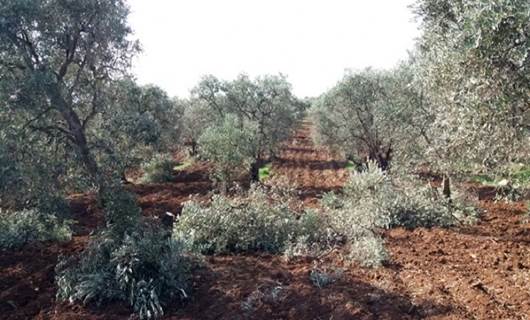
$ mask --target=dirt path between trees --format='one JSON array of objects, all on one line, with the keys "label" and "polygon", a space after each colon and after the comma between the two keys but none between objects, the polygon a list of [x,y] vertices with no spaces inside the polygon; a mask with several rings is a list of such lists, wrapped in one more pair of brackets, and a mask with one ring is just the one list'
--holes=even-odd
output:
[{"label": "dirt path between trees", "polygon": [[[263,255],[242,255],[207,257],[202,268],[194,271],[192,298],[184,306],[174,305],[169,308],[166,319],[378,319],[530,319],[530,225],[522,214],[526,207],[521,203],[509,204],[484,201],[480,204],[484,211],[483,219],[476,225],[449,229],[441,228],[408,230],[400,228],[387,231],[384,237],[392,257],[390,263],[378,269],[368,269],[344,265],[338,251],[319,260],[303,259],[287,262],[281,256]],[[59,254],[79,252],[87,241],[89,234],[101,221],[102,217],[90,207],[90,199],[83,197],[72,200],[74,215],[79,222],[76,228],[77,235],[72,242],[63,245],[46,243],[29,246],[15,252],[0,252],[0,319],[129,319],[130,310],[124,304],[114,303],[99,309],[89,306],[59,304],[55,303],[54,268]],[[348,175],[344,162],[331,155],[327,150],[315,146],[310,138],[311,124],[306,121],[285,146],[272,168],[275,175],[283,176],[295,185],[306,203],[314,205],[321,193],[342,187]],[[175,183],[130,187],[138,194],[140,204],[150,216],[166,210],[176,212],[189,195],[195,193],[206,194],[211,186],[205,179],[205,166],[189,168]],[[343,275],[339,280],[322,289],[313,286],[308,276],[314,266],[343,269]]]},{"label": "dirt path between trees", "polygon": [[284,145],[281,149],[279,157],[273,162],[272,167],[273,177],[282,178],[289,183],[295,186],[302,198],[308,203],[314,204],[319,197],[326,192],[339,190],[346,182],[349,175],[346,165],[346,161],[335,155],[325,148],[321,147],[315,145],[312,138],[312,124],[308,121],[304,121],[293,135]]}]

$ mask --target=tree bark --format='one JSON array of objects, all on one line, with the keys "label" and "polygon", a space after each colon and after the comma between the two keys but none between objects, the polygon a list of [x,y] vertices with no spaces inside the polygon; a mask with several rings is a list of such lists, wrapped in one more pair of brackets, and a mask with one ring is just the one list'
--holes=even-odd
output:
[{"label": "tree bark", "polygon": [[194,156],[197,154],[197,143],[196,141],[192,141],[191,144],[191,155]]},{"label": "tree bark", "polygon": [[383,171],[387,171],[389,169],[391,160],[392,158],[392,151],[393,151],[391,147],[382,148],[379,146],[375,149],[370,150],[369,155],[369,159],[376,161],[378,165]]},{"label": "tree bark", "polygon": [[451,201],[451,195],[450,178],[448,174],[444,174],[443,176],[442,187],[442,193],[445,197]]},{"label": "tree bark", "polygon": [[264,164],[264,160],[260,158],[257,158],[252,164],[250,170],[250,181],[253,182],[259,181],[259,170]]},{"label": "tree bark", "polygon": [[70,135],[71,141],[76,145],[78,153],[87,171],[99,186],[100,180],[98,165],[88,145],[88,143],[83,126],[78,116],[71,105],[65,100],[56,84],[48,85],[47,92],[51,102],[57,109],[67,124]]}]

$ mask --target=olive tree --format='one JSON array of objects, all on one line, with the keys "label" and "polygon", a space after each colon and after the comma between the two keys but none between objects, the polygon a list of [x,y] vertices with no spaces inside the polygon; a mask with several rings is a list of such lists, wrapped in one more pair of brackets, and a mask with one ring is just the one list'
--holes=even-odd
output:
[{"label": "olive tree", "polygon": [[241,129],[252,132],[254,148],[253,160],[250,167],[250,175],[252,180],[257,180],[259,168],[268,159],[274,156],[280,143],[287,138],[293,125],[299,118],[305,108],[305,104],[298,100],[291,92],[291,86],[283,75],[275,76],[270,75],[259,77],[253,80],[245,75],[241,75],[232,81],[223,81],[211,76],[205,76],[193,91],[194,98],[204,102],[209,107],[211,115],[218,121],[222,121],[226,115],[233,115],[237,120],[236,125]]},{"label": "olive tree", "polygon": [[463,172],[473,170],[491,170],[513,160],[524,160],[528,144],[530,117],[530,2],[523,0],[480,1],[462,0],[422,0],[417,2],[415,10],[422,23],[423,34],[418,42],[416,76],[417,86],[424,96],[425,108],[429,110],[431,121],[427,135],[429,142],[425,152],[433,164],[442,171]]},{"label": "olive tree", "polygon": [[117,173],[123,180],[126,168],[139,165],[143,160],[151,158],[154,153],[170,151],[178,142],[181,132],[181,120],[184,111],[178,102],[168,97],[165,91],[153,85],[139,86],[130,79],[124,79],[116,82],[110,89],[107,98],[107,102],[100,115],[95,119],[90,129],[93,134],[98,157],[102,160],[105,170]]},{"label": "olive tree", "polygon": [[111,81],[127,72],[132,55],[138,51],[138,44],[129,37],[131,30],[126,21],[129,9],[122,0],[84,1],[61,1],[57,0],[41,1],[20,1],[11,0],[0,3],[0,99],[3,113],[12,119],[12,126],[23,134],[39,133],[41,141],[51,141],[64,149],[67,157],[83,165],[84,169],[96,184],[101,184],[100,168],[94,153],[95,146],[93,137],[88,129],[93,121],[103,111],[105,91]]},{"label": "olive tree", "polygon": [[415,128],[408,120],[415,112],[418,102],[418,95],[411,86],[411,80],[410,73],[404,64],[398,68],[388,71],[379,71],[368,69],[357,72],[348,72],[338,84],[314,102],[314,113],[317,119],[318,137],[321,142],[343,152],[348,159],[360,166],[367,159],[374,160],[384,171],[389,168],[395,152],[399,150],[401,155],[405,154],[405,150],[416,137],[412,132]]},{"label": "olive tree", "polygon": [[182,127],[181,130],[180,140],[182,144],[190,148],[190,154],[193,156],[197,155],[198,149],[198,140],[202,133],[210,126],[215,123],[215,115],[212,114],[210,108],[203,100],[195,99],[187,99],[185,100],[178,100],[177,103],[183,111],[180,123]]},{"label": "olive tree", "polygon": [[36,208],[40,213],[64,216],[68,213],[68,208],[64,199],[63,185],[64,181],[63,177],[67,175],[67,165],[63,160],[61,148],[52,147],[46,144],[33,142],[39,141],[41,137],[31,136],[27,139],[19,135],[17,131],[12,130],[11,125],[6,124],[0,128],[0,209],[19,211],[28,208]]},{"label": "olive tree", "polygon": [[228,184],[237,180],[241,173],[247,171],[253,161],[256,147],[255,142],[254,131],[240,128],[235,117],[228,115],[220,124],[209,127],[203,132],[198,141],[199,147],[199,152],[202,158],[212,162],[214,166],[214,178],[221,183],[221,189],[223,193],[227,191]]},{"label": "olive tree", "polygon": [[[0,131],[0,151],[17,152],[9,156],[0,155],[0,170],[7,172],[24,186],[33,187],[24,180],[34,181],[35,168],[42,169],[51,178],[43,178],[42,188],[54,189],[56,181],[61,189],[65,189],[65,178],[73,171],[75,176],[92,184],[98,191],[105,215],[106,228],[92,235],[91,242],[79,257],[61,259],[56,268],[57,298],[64,301],[94,302],[99,305],[111,301],[126,301],[142,320],[162,317],[165,308],[177,299],[186,297],[188,268],[180,244],[176,241],[168,241],[168,234],[152,224],[140,223],[141,213],[134,196],[126,191],[116,180],[115,170],[131,162],[128,153],[146,147],[157,148],[164,139],[170,142],[174,124],[171,114],[177,114],[173,103],[162,90],[152,87],[139,87],[126,79],[131,58],[138,50],[138,44],[131,40],[131,31],[127,23],[128,8],[124,0],[6,0],[0,2]],[[10,157],[14,159],[13,165],[9,166]],[[34,159],[28,155],[35,151]]]}]

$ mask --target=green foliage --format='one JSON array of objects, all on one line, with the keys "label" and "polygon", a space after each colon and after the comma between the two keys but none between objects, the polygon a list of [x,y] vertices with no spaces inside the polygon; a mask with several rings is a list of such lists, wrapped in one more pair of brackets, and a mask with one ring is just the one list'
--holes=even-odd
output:
[{"label": "green foliage", "polygon": [[100,201],[102,202],[105,214],[105,219],[109,233],[112,233],[117,239],[121,239],[125,235],[134,231],[138,226],[141,214],[141,210],[137,205],[135,196],[128,192],[118,185],[119,186],[108,186],[102,193]]},{"label": "green foliage", "polygon": [[352,161],[348,161],[346,164],[346,166],[345,166],[347,170],[353,171],[356,170],[356,166],[357,167]]},{"label": "green foliage", "polygon": [[182,129],[181,139],[182,144],[189,147],[190,153],[194,157],[198,151],[198,140],[206,128],[209,127],[215,123],[215,115],[205,101],[191,98],[187,100],[178,100],[177,102],[181,105],[183,110],[184,110],[181,121]]},{"label": "green foliage", "polygon": [[[168,97],[167,93],[155,86],[139,86],[132,80],[127,79],[116,82],[110,89],[107,96],[108,104],[102,111],[102,117],[92,120],[93,128],[98,147],[97,151],[103,168],[107,172],[113,171],[122,174],[126,168],[138,165],[145,159],[149,159],[153,153],[167,152],[175,145],[181,133],[181,120],[184,111],[180,105]],[[108,140],[109,136],[114,138]]]},{"label": "green foliage", "polygon": [[271,173],[272,163],[271,165],[270,163],[259,169],[259,181],[263,181],[262,182],[268,179]]},{"label": "green foliage", "polygon": [[275,253],[283,252],[290,244],[303,239],[304,244],[324,243],[328,236],[325,218],[316,213],[308,212],[304,213],[299,217],[289,206],[290,200],[284,196],[267,192],[260,187],[253,186],[246,195],[232,199],[221,195],[214,196],[210,204],[204,205],[194,202],[187,202],[174,228],[174,237],[186,240],[190,250],[205,253],[250,252],[263,251]]},{"label": "green foliage", "polygon": [[418,136],[409,123],[417,112],[418,94],[411,85],[412,79],[412,72],[404,64],[394,70],[386,71],[377,71],[370,69],[354,72],[350,71],[346,73],[342,80],[334,87],[316,100],[313,106],[313,113],[316,119],[317,127],[317,141],[341,152],[350,160],[357,165],[365,162],[367,158],[377,162],[384,169],[388,169],[395,153],[407,149]]},{"label": "green foliage", "polygon": [[181,242],[171,238],[164,232],[151,226],[143,226],[132,233],[125,235],[122,241],[118,241],[113,235],[103,232],[95,237],[81,256],[75,259],[63,259],[56,268],[57,298],[63,301],[101,304],[108,302],[119,300],[128,302],[136,314],[142,319],[155,319],[164,316],[164,308],[177,299],[183,299],[188,297],[190,264],[189,258],[183,254]]},{"label": "green foliage", "polygon": [[502,166],[499,176],[485,174],[474,176],[473,180],[484,185],[493,186],[496,188],[497,199],[501,200],[514,201],[521,200],[530,189],[530,170],[527,165],[519,164],[510,164]]},{"label": "green foliage", "polygon": [[200,137],[198,142],[199,146],[199,154],[204,159],[210,161],[214,164],[214,170],[213,175],[214,179],[226,183],[230,183],[234,181],[243,173],[249,170],[255,150],[253,131],[247,130],[239,126],[235,118],[230,116],[224,119],[220,125],[214,126],[206,129]]},{"label": "green foliage", "polygon": [[153,157],[150,161],[142,165],[142,168],[144,172],[144,175],[141,182],[148,183],[159,183],[168,182],[172,181],[174,177],[173,174],[175,170],[176,162],[171,156],[158,154]]},{"label": "green foliage", "polygon": [[334,192],[328,192],[324,194],[323,194],[320,200],[321,204],[324,208],[333,209],[338,209],[343,207],[344,206],[343,202],[343,198],[336,193]]},{"label": "green foliage", "polygon": [[192,161],[191,160],[189,161],[185,161],[181,163],[180,163],[173,167],[173,170],[176,171],[180,171],[184,170],[192,165]]},{"label": "green foliage", "polygon": [[440,169],[456,171],[474,165],[476,171],[494,170],[514,160],[528,159],[528,143],[530,116],[530,99],[528,93],[530,58],[529,52],[530,42],[529,32],[530,4],[527,0],[476,1],[470,0],[422,0],[417,2],[416,11],[422,23],[423,34],[418,43],[418,55],[416,61],[416,85],[424,97],[423,108],[426,112],[426,136],[430,139],[425,149],[426,157]]},{"label": "green foliage", "polygon": [[430,186],[423,186],[418,181],[406,180],[401,177],[393,177],[376,167],[373,163],[369,163],[364,171],[354,173],[344,190],[344,194],[339,199],[338,211],[347,211],[351,214],[348,218],[354,224],[368,228],[372,226],[386,228],[397,226],[403,226],[408,228],[442,226],[450,226],[473,214],[474,210],[468,207],[457,197],[450,200],[444,197],[439,190]]},{"label": "green foliage", "polygon": [[510,180],[504,179],[499,181],[495,184],[496,196],[496,200],[513,201],[517,201],[521,200],[524,196],[526,191],[524,186],[518,183],[512,183]]},{"label": "green foliage", "polygon": [[484,185],[495,185],[496,183],[496,179],[493,177],[488,175],[482,174],[478,175],[476,175],[472,177],[471,178],[472,181],[480,183]]},{"label": "green foliage", "polygon": [[329,194],[323,198],[322,204],[326,209],[331,220],[333,229],[347,238],[349,250],[349,258],[365,266],[377,266],[387,259],[388,255],[385,250],[383,241],[377,232],[378,229],[402,226],[409,228],[441,226],[450,226],[473,216],[474,210],[464,206],[457,198],[450,201],[441,195],[439,191],[430,187],[422,187],[414,182],[394,179],[372,162],[369,163],[365,171],[354,173],[341,195]]},{"label": "green foliage", "polygon": [[39,212],[35,210],[24,210],[12,212],[4,212],[0,210],[0,249],[4,250],[9,249],[16,249],[28,243],[39,241],[69,241],[71,237],[70,221],[59,220],[56,216]]},{"label": "green foliage", "polygon": [[111,185],[102,190],[100,199],[106,216],[107,228],[95,235],[87,248],[77,257],[65,259],[57,265],[56,278],[58,289],[57,298],[64,301],[100,304],[117,300],[128,302],[136,314],[142,319],[153,319],[162,317],[166,306],[178,298],[186,298],[188,293],[189,260],[183,253],[181,242],[171,238],[169,232],[142,222],[140,216],[141,212],[133,195],[127,192],[119,185]]},{"label": "green foliage", "polygon": [[[138,44],[129,38],[131,31],[126,22],[129,11],[124,1],[118,0],[90,1],[26,1],[8,0],[2,2],[0,12],[0,90],[1,118],[6,120],[7,128],[25,143],[38,149],[47,149],[44,158],[60,158],[64,167],[61,173],[83,172],[78,176],[98,185],[102,180],[97,153],[102,157],[110,151],[97,142],[93,121],[102,116],[103,110],[108,104],[109,85],[117,78],[126,73],[131,58],[138,50]],[[52,166],[48,171],[54,171]]]},{"label": "green foliage", "polygon": [[389,255],[384,245],[383,239],[379,236],[375,234],[364,234],[363,236],[359,237],[354,240],[349,242],[348,253],[348,259],[355,261],[360,265],[364,267],[369,267],[371,268],[380,266],[389,259]]},{"label": "green foliage", "polygon": [[50,148],[45,145],[36,145],[24,143],[22,139],[8,128],[0,126],[0,208],[15,210],[22,210],[28,208],[34,208],[38,211],[63,217],[68,215],[69,208],[63,197],[63,192],[60,178],[65,169],[59,158],[49,157]]},{"label": "green foliage", "polygon": [[301,117],[307,105],[295,98],[291,91],[291,86],[283,75],[275,76],[268,75],[251,80],[247,75],[241,75],[232,81],[223,81],[211,76],[205,76],[193,91],[193,102],[201,106],[205,104],[210,111],[207,115],[214,118],[214,122],[220,123],[227,117],[232,117],[237,120],[236,127],[248,133],[249,144],[253,146],[252,155],[252,167],[251,178],[255,180],[259,179],[258,169],[257,165],[276,153],[279,146],[291,133],[291,128]]},{"label": "green foliage", "polygon": [[522,168],[516,172],[515,171],[512,175],[514,179],[517,183],[529,185],[530,187],[530,167],[524,167]]}]

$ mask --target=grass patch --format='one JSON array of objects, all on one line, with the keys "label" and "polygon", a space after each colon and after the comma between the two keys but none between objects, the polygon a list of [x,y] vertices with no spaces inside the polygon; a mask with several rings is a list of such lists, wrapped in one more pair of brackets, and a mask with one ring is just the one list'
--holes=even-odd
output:
[{"label": "grass patch", "polygon": [[175,166],[173,168],[174,171],[181,171],[187,168],[192,165],[192,162],[190,161],[184,161],[186,162],[179,163]]},{"label": "grass patch", "polygon": [[355,171],[356,170],[356,166],[352,161],[348,161],[346,164],[345,168],[348,170],[353,171]]},{"label": "grass patch", "polygon": [[477,182],[483,185],[495,185],[497,181],[496,179],[490,176],[486,175],[478,175],[473,177],[472,176],[472,181],[475,182]]},{"label": "grass patch", "polygon": [[472,177],[472,181],[480,183],[483,185],[490,185],[494,186],[498,185],[501,180],[507,179],[517,184],[525,186],[530,186],[530,167],[526,166],[518,166],[507,169],[507,174],[503,177],[493,176],[484,174],[478,175]]},{"label": "grass patch", "polygon": [[519,171],[515,173],[512,175],[513,179],[522,184],[530,184],[530,167],[524,167]]},{"label": "grass patch", "polygon": [[144,174],[142,180],[143,183],[161,183],[168,182],[172,181],[173,177],[173,169],[176,163],[170,155],[166,154],[158,154],[151,159],[147,162],[142,165],[142,167]]},{"label": "grass patch", "polygon": [[270,176],[272,172],[272,164],[268,163],[270,164],[267,164],[263,167],[259,169],[259,181],[263,181],[267,180]]}]

